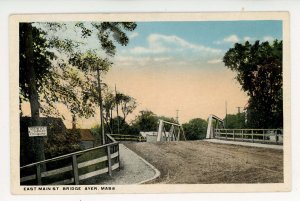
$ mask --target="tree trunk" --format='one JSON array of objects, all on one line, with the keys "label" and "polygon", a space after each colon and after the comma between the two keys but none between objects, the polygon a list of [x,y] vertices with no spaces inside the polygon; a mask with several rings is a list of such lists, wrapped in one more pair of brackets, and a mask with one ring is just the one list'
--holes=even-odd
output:
[{"label": "tree trunk", "polygon": [[[26,42],[25,43],[26,49],[25,53],[26,59],[26,64],[25,62],[26,68],[26,82],[28,83],[29,89],[29,100],[31,112],[31,116],[32,126],[40,126],[42,125],[39,112],[40,107],[38,91],[37,90],[36,79],[36,75],[35,73],[33,59],[34,61],[33,54],[33,46],[32,25],[29,23],[26,24],[25,32],[26,36],[25,37]],[[45,160],[44,149],[44,138],[42,137],[33,137],[33,146],[35,150],[35,159],[36,161],[40,161]]]},{"label": "tree trunk", "polygon": [[105,122],[105,123],[107,126],[108,129],[109,127],[109,131],[112,135],[112,132],[113,134],[112,129],[110,125],[110,122],[108,120],[109,117],[104,117],[106,118],[103,118]]},{"label": "tree trunk", "polygon": [[110,129],[112,135],[113,133],[113,122],[112,113],[113,109],[114,108],[110,109]]},{"label": "tree trunk", "polygon": [[104,146],[105,142],[105,133],[104,129],[103,114],[103,106],[102,102],[101,85],[100,72],[99,72],[100,70],[98,66],[97,72],[98,88],[98,99],[99,103],[100,117],[101,131],[102,143]]},{"label": "tree trunk", "polygon": [[119,101],[117,97],[118,96],[117,93],[116,84],[115,86],[115,99],[116,105],[117,119],[117,133],[120,134],[120,129],[119,114],[118,107]]}]

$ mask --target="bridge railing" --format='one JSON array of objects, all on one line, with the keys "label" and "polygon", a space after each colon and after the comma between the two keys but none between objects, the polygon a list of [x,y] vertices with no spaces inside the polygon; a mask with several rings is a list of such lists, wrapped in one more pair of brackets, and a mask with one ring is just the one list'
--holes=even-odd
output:
[{"label": "bridge railing", "polygon": [[119,148],[119,142],[115,141],[110,135],[106,135],[106,140],[107,144],[88,149],[67,154],[53,158],[41,161],[23,166],[20,169],[20,185],[60,185],[73,184],[78,185],[85,180],[89,178],[94,177],[106,173],[112,176],[112,171],[120,167]]},{"label": "bridge railing", "polygon": [[144,136],[138,135],[132,135],[116,134],[110,134],[110,136],[111,136],[117,141],[127,141],[142,142],[146,142],[146,138],[142,137]]},{"label": "bridge railing", "polygon": [[218,139],[223,139],[237,141],[255,142],[264,143],[283,144],[283,129],[214,129],[214,137]]}]

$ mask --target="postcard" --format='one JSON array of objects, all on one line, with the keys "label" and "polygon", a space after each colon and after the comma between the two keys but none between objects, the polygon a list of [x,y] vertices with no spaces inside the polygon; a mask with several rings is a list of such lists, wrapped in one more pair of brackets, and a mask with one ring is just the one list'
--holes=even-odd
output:
[{"label": "postcard", "polygon": [[289,12],[205,12],[201,13],[113,13],[91,14],[34,14],[10,16],[10,74],[11,188],[12,194],[83,194],[215,192],[270,192],[291,190],[290,113],[290,55]]}]

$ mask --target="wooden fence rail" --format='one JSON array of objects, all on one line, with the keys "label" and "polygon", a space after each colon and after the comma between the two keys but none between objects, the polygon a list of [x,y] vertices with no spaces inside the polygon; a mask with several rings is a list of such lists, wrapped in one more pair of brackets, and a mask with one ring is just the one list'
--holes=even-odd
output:
[{"label": "wooden fence rail", "polygon": [[255,142],[266,143],[283,144],[283,130],[281,129],[214,129],[214,137],[219,139],[223,139],[237,141]]},{"label": "wooden fence rail", "polygon": [[139,135],[140,136],[135,135],[131,135],[115,134],[110,134],[110,136],[112,136],[115,140],[120,141],[131,141],[140,142],[144,142],[146,141],[146,137],[145,139],[144,137]]},{"label": "wooden fence rail", "polygon": [[[112,176],[112,171],[119,168],[120,164],[119,143],[111,136],[107,133],[106,138],[107,144],[88,149],[67,154],[57,157],[41,161],[23,166],[20,169],[20,174],[21,176],[20,181],[21,185],[59,185],[72,184],[79,185],[81,181],[102,174],[107,173]],[[50,168],[46,170],[49,166]]]}]

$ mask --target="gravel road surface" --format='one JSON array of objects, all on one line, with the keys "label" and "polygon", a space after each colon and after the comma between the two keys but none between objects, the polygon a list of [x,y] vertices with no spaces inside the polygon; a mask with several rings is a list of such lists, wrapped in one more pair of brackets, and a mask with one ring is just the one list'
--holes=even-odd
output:
[{"label": "gravel road surface", "polygon": [[111,185],[134,184],[138,184],[154,179],[154,178],[159,176],[159,171],[146,161],[144,160],[135,153],[126,147],[122,144],[120,144],[120,160],[121,166],[120,170],[115,170],[113,173],[112,177],[106,174],[97,177],[84,182],[81,184],[100,184]]},{"label": "gravel road surface", "polygon": [[157,168],[161,173],[160,177],[150,183],[163,183],[172,184],[176,183],[183,184],[195,184],[224,183],[283,183],[283,150],[279,150],[259,147],[250,147],[238,145],[214,143],[206,141],[179,141],[181,142],[133,143],[125,143],[126,146],[140,155]]}]

